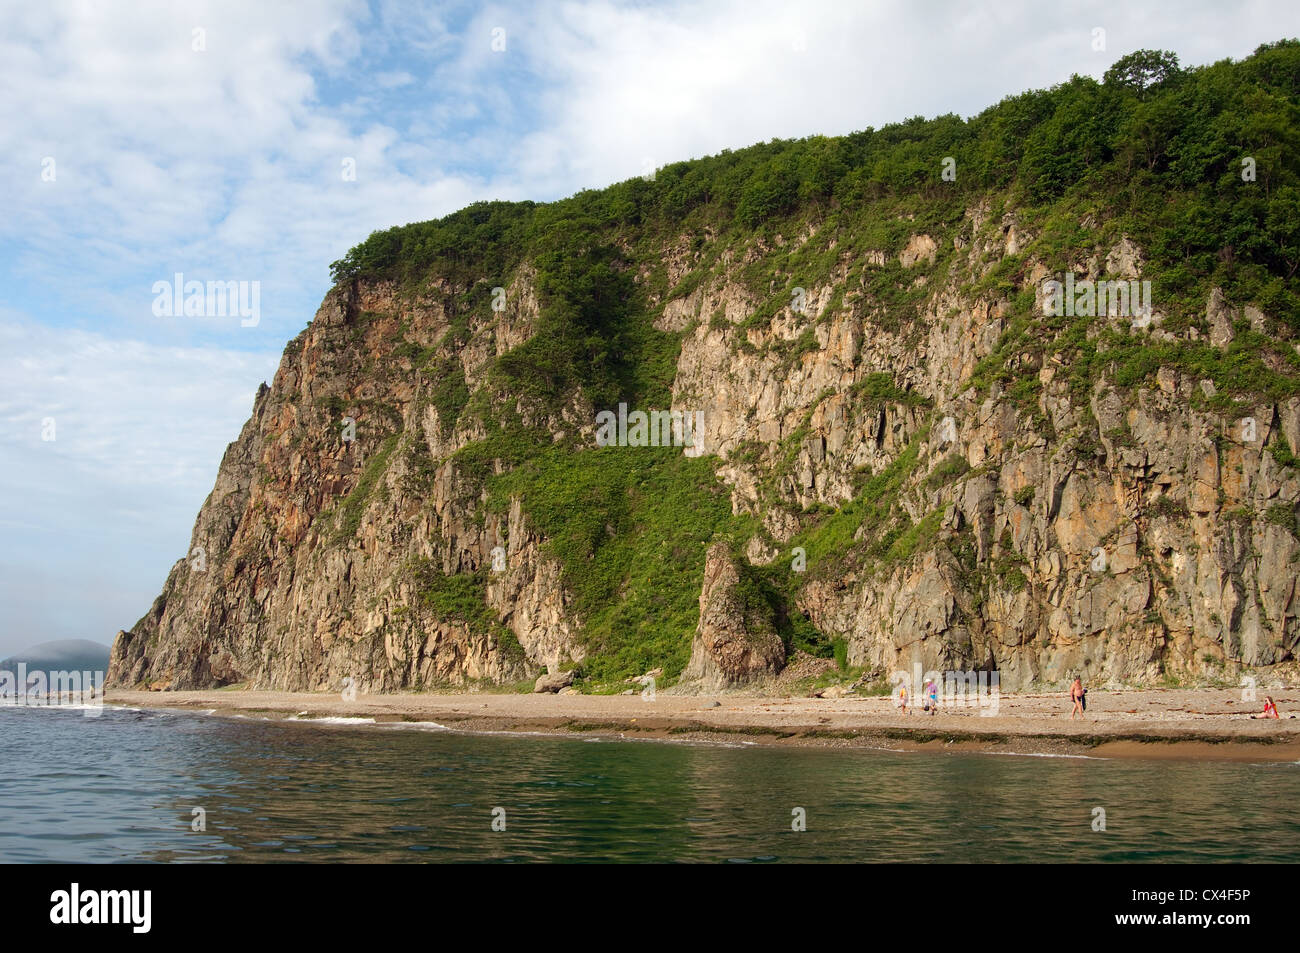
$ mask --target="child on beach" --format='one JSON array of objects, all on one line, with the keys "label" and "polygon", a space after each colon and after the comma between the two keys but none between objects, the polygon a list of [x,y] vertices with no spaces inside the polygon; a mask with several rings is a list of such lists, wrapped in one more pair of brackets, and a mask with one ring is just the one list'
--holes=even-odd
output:
[{"label": "child on beach", "polygon": [[907,702],[908,698],[906,685],[901,685],[898,696],[899,704],[903,714],[908,714],[907,707]]}]

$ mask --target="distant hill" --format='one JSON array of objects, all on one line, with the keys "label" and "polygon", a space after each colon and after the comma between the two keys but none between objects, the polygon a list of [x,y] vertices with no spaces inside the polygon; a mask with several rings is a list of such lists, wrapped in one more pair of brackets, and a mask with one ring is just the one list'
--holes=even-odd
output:
[{"label": "distant hill", "polygon": [[51,641],[38,644],[10,657],[0,661],[0,671],[10,671],[16,674],[19,663],[26,663],[27,671],[79,671],[102,672],[107,671],[111,647],[97,642],[81,639]]}]

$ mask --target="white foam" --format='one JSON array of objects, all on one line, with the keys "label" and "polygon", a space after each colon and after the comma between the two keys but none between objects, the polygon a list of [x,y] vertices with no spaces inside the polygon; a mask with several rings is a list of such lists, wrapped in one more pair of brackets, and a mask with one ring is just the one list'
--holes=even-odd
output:
[{"label": "white foam", "polygon": [[368,724],[375,724],[375,718],[331,716],[311,718],[313,717],[303,718],[295,715],[283,720],[307,722],[318,724],[345,725]]},{"label": "white foam", "polygon": [[1016,752],[994,751],[986,751],[982,752],[972,752],[993,755],[1025,757],[1056,758],[1069,759],[1094,760],[1113,760],[1108,758],[1073,754],[1067,754],[1036,752]]},{"label": "white foam", "polygon": [[55,702],[33,701],[28,703],[20,704],[9,702],[0,702],[0,710],[7,709],[12,709],[28,711],[59,711],[82,712],[93,710],[99,711],[112,710],[111,706],[107,706],[101,703],[73,702]]},{"label": "white foam", "polygon": [[450,731],[451,729],[444,725],[431,721],[420,721],[416,722],[389,722],[379,723],[381,727],[390,728],[407,728],[423,730],[431,730]]}]

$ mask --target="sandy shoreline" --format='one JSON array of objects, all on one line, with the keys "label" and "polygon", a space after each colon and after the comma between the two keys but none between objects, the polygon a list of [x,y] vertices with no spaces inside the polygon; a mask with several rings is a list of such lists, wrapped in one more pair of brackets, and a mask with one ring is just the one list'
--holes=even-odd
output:
[{"label": "sandy shoreline", "polygon": [[475,694],[361,695],[349,701],[336,694],[236,691],[145,692],[109,690],[106,702],[111,705],[201,710],[272,718],[370,717],[378,721],[435,722],[453,730],[546,733],[687,741],[745,741],[762,744],[877,747],[914,751],[968,751],[1122,758],[1300,762],[1300,716],[1300,691],[1272,693],[1283,716],[1280,720],[1250,719],[1262,709],[1263,701],[1242,701],[1240,690],[1174,690],[1090,691],[1087,720],[1069,719],[1069,703],[1061,693],[1001,695],[996,712],[983,716],[977,708],[941,710],[936,716],[918,711],[904,717],[886,697],[824,699],[787,697],[657,695],[652,701],[635,696]]}]

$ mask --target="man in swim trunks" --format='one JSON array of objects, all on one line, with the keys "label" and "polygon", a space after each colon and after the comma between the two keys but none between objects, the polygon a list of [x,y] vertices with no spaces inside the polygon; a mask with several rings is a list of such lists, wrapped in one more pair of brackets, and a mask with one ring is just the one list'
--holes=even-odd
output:
[{"label": "man in swim trunks", "polygon": [[1076,675],[1070,690],[1070,696],[1073,706],[1070,716],[1072,720],[1077,715],[1084,718],[1084,701],[1085,691],[1082,685],[1080,677]]}]

